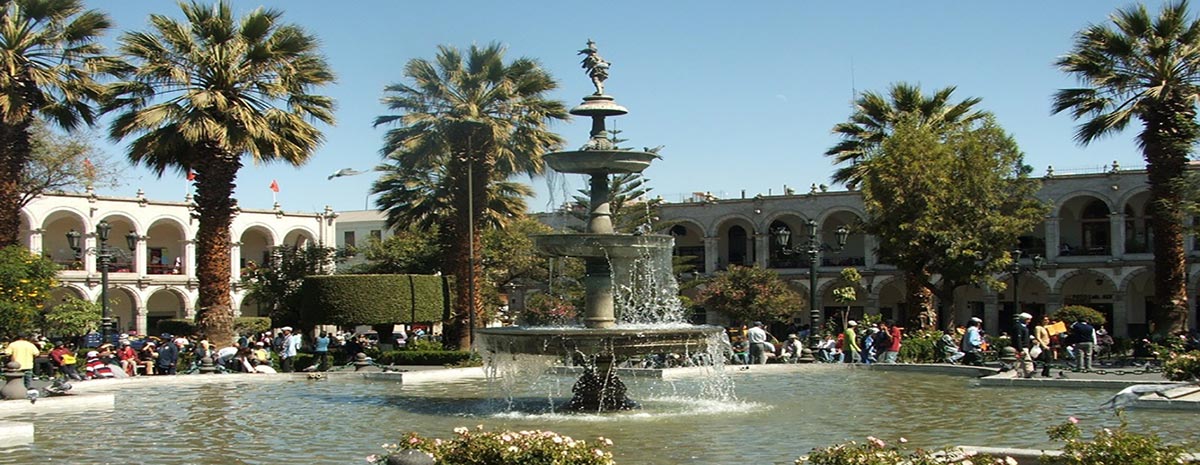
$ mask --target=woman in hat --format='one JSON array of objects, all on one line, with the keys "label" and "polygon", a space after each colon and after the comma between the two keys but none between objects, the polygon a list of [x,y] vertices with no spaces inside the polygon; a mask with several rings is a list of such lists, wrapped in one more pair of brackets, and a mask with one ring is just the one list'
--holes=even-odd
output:
[{"label": "woman in hat", "polygon": [[117,351],[117,357],[120,363],[120,365],[127,375],[132,376],[136,376],[137,374],[136,366],[138,365],[138,353],[131,347],[130,342],[126,339],[121,342],[121,347]]}]

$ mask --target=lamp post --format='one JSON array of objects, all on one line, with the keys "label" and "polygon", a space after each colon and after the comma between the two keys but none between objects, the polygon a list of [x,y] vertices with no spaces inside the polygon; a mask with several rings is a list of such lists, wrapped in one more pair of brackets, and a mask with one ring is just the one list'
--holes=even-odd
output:
[{"label": "lamp post", "polygon": [[836,236],[837,244],[836,248],[817,241],[817,223],[813,220],[809,220],[806,224],[808,235],[808,242],[794,247],[789,245],[792,231],[785,227],[777,228],[772,232],[779,247],[784,255],[807,254],[809,259],[810,325],[808,348],[802,354],[800,362],[814,362],[813,354],[817,349],[820,343],[819,331],[821,319],[821,313],[817,305],[817,287],[819,259],[821,250],[840,250],[844,248],[849,234],[849,229],[845,226],[839,226],[836,230]]},{"label": "lamp post", "polygon": [[[108,282],[108,276],[114,251],[106,244],[112,227],[107,221],[102,221],[96,225],[96,236],[99,241],[97,248],[85,250],[81,243],[81,234],[72,228],[66,234],[69,247],[78,254],[87,253],[95,253],[99,261],[101,276],[101,308],[102,312],[101,325],[101,344],[110,342],[110,336],[113,332],[113,325],[107,296]],[[136,248],[139,237],[135,231],[131,231],[125,235],[128,248],[132,251]]]},{"label": "lamp post", "polygon": [[1035,272],[1040,269],[1043,259],[1039,253],[1031,257],[1032,265],[1027,267],[1020,264],[1020,258],[1023,252],[1018,249],[1014,249],[1012,253],[1014,260],[1010,268],[1010,273],[1012,274],[1014,283],[1013,288],[1013,293],[1014,315],[1021,313],[1019,294],[1019,276],[1025,272]]}]

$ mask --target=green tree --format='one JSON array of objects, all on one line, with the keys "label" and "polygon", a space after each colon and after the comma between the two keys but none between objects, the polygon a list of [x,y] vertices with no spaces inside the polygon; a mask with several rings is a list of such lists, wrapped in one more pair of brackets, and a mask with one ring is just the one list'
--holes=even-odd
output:
[{"label": "green tree", "polygon": [[271,322],[277,327],[287,325],[304,326],[300,318],[300,311],[303,296],[299,292],[306,276],[331,274],[336,249],[310,244],[304,247],[284,246],[275,247],[271,250],[272,260],[248,272],[248,276],[243,276],[243,280],[248,282],[249,297],[270,309]]},{"label": "green tree", "polygon": [[127,82],[116,84],[116,96],[107,108],[118,112],[109,129],[114,141],[134,137],[128,149],[128,160],[154,170],[161,177],[169,167],[181,174],[195,173],[197,227],[198,327],[212,341],[232,341],[230,226],[236,201],[232,197],[237,175],[246,157],[256,164],[278,162],[296,166],[306,163],[324,137],[313,122],[333,123],[333,99],[312,93],[315,88],[332,82],[335,77],[320,52],[317,39],[298,26],[283,22],[281,11],[259,8],[235,20],[230,3],[222,1],[210,6],[194,3],[181,4],[185,22],[163,15],[150,15],[150,31],[125,33],[119,38],[120,50],[134,67]]},{"label": "green tree", "polygon": [[1171,334],[1187,328],[1187,280],[1180,192],[1177,181],[1184,175],[1189,154],[1200,136],[1196,105],[1200,92],[1200,21],[1190,18],[1186,0],[1170,2],[1154,18],[1143,4],[1118,10],[1111,16],[1111,25],[1091,25],[1077,33],[1074,48],[1056,62],[1057,67],[1080,80],[1081,87],[1058,90],[1054,97],[1053,113],[1069,111],[1073,118],[1086,120],[1077,127],[1075,138],[1082,145],[1125,129],[1135,117],[1143,123],[1138,138],[1147,169],[1151,200],[1149,217],[1153,231],[1154,275],[1156,305],[1151,314],[1159,334]]},{"label": "green tree", "polygon": [[[480,281],[467,285],[470,276],[481,276],[480,261],[470,259],[482,256],[482,235],[470,232],[484,230],[488,210],[499,197],[492,196],[491,186],[517,174],[537,175],[543,171],[542,154],[562,146],[562,139],[548,129],[549,122],[567,119],[565,105],[546,96],[558,86],[553,78],[533,59],[519,58],[506,64],[502,45],[493,44],[483,47],[471,46],[465,55],[454,47],[440,46],[434,62],[420,58],[409,60],[403,74],[410,82],[386,86],[383,102],[394,114],[379,116],[374,123],[378,126],[395,126],[387,131],[382,154],[396,164],[414,172],[433,172],[446,181],[431,183],[444,190],[450,207],[439,230],[446,246],[446,271],[457,279],[455,309],[444,334],[450,346],[466,347],[469,343],[468,321],[480,311],[479,301],[470,297],[480,295]],[[405,217],[400,206],[389,208],[381,197],[378,205],[389,210],[389,220]]]},{"label": "green tree", "polygon": [[86,10],[81,0],[10,0],[0,3],[0,247],[19,244],[20,210],[24,201],[26,172],[33,149],[33,126],[39,117],[68,130],[93,123],[96,113],[93,103],[103,98],[105,88],[95,78],[115,72],[119,68],[118,61],[104,55],[104,49],[97,41],[111,26],[109,18],[98,10]]},{"label": "green tree", "polygon": [[708,309],[718,311],[728,316],[735,321],[748,322],[753,320],[782,321],[787,319],[800,307],[801,301],[799,294],[789,288],[775,271],[758,267],[746,267],[731,265],[726,272],[719,274],[706,283],[706,287],[699,293],[699,302]]},{"label": "green tree", "polygon": [[355,250],[355,253],[362,255],[368,262],[353,266],[344,271],[339,267],[339,273],[348,274],[433,274],[440,271],[442,249],[436,240],[437,234],[436,226],[432,226],[432,230],[422,230],[410,224],[408,227],[397,230],[391,235],[382,240],[372,239],[364,246]]},{"label": "green tree", "polygon": [[47,309],[40,315],[40,326],[44,334],[61,337],[75,337],[84,335],[99,328],[102,316],[102,307],[100,303],[73,297],[69,297]]},{"label": "green tree", "polygon": [[[617,173],[609,177],[610,192],[609,205],[614,231],[618,233],[633,233],[653,224],[658,217],[658,209],[663,199],[647,197],[652,188],[647,185],[648,180],[640,173]],[[575,207],[569,210],[569,214],[586,225],[590,209],[590,189],[581,189],[573,196]],[[583,226],[576,228],[582,230]]]},{"label": "green tree", "polygon": [[88,186],[99,187],[116,187],[120,185],[120,169],[112,163],[92,145],[90,136],[76,132],[64,134],[56,133],[40,120],[35,120],[30,128],[31,138],[31,152],[27,162],[22,183],[20,205],[25,206],[36,197],[46,192],[60,191],[69,189],[81,191]]},{"label": "green tree", "polygon": [[50,290],[54,287],[58,268],[49,260],[33,254],[22,246],[9,246],[0,249],[0,335],[11,335],[30,331],[35,327],[38,315],[48,298]]},{"label": "green tree", "polygon": [[832,176],[832,181],[844,184],[853,189],[863,181],[865,162],[875,155],[884,141],[891,135],[900,119],[907,116],[914,119],[919,125],[928,126],[936,130],[962,123],[969,123],[984,117],[986,113],[973,109],[981,98],[969,98],[951,105],[950,98],[956,87],[943,88],[928,96],[923,93],[919,85],[900,82],[891,84],[887,96],[871,91],[864,92],[854,101],[854,111],[846,122],[835,125],[832,132],[840,136],[842,140],[826,151],[825,155],[833,158],[835,165],[849,165],[838,168]]},{"label": "green tree", "polygon": [[[1022,155],[1013,139],[988,116],[972,123],[943,128],[931,127],[912,117],[902,117],[864,172],[863,197],[868,216],[866,230],[877,238],[882,261],[896,265],[912,279],[912,285],[922,287],[935,294],[944,308],[953,308],[954,288],[970,284],[984,284],[1003,290],[1003,283],[994,278],[1012,263],[1011,249],[1021,235],[1034,229],[1046,211],[1046,206],[1033,199],[1039,183],[1028,178]],[[938,321],[930,315],[930,323]],[[931,277],[941,275],[936,282]]]}]

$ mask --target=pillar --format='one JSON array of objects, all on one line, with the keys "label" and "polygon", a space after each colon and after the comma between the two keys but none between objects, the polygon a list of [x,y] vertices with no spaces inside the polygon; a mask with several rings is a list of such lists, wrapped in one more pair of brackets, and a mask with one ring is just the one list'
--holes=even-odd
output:
[{"label": "pillar", "polygon": [[139,335],[149,335],[148,320],[148,309],[144,306],[139,306],[134,309],[135,328]]},{"label": "pillar", "polygon": [[1049,262],[1053,262],[1059,255],[1060,240],[1059,227],[1059,218],[1056,216],[1047,216],[1045,220],[1045,229],[1044,233],[1045,239],[1045,248],[1044,255]]},{"label": "pillar", "polygon": [[135,268],[136,274],[139,276],[145,276],[148,274],[147,259],[148,255],[147,250],[146,236],[139,236],[136,242],[136,248],[134,252]]},{"label": "pillar", "polygon": [[1115,258],[1122,258],[1125,252],[1126,236],[1125,220],[1127,216],[1123,213],[1115,212],[1110,214],[1110,241],[1111,250],[1110,255]]},{"label": "pillar", "polygon": [[33,229],[30,231],[29,248],[32,254],[40,256],[42,255],[44,229]]},{"label": "pillar", "polygon": [[877,264],[878,258],[876,254],[876,250],[878,246],[878,240],[872,235],[864,235],[864,263],[866,268],[873,269]]},{"label": "pillar", "polygon": [[195,263],[196,251],[195,240],[184,240],[184,274],[190,278],[196,276]]},{"label": "pillar", "polygon": [[1113,308],[1112,337],[1128,337],[1128,326],[1129,322],[1128,305],[1126,298],[1127,294],[1123,292],[1118,292],[1113,294]]},{"label": "pillar", "polygon": [[[230,249],[232,282],[241,282],[241,268],[240,264],[241,260],[241,254],[240,250],[241,242],[234,242],[230,244]],[[194,268],[190,269],[194,272]]]},{"label": "pillar", "polygon": [[984,297],[984,328],[989,334],[998,335],[1002,331],[1007,331],[1010,329],[1004,329],[1000,327],[999,314],[1000,305],[999,300],[999,294],[994,291],[989,290]]},{"label": "pillar", "polygon": [[89,275],[98,273],[97,254],[94,252],[97,250],[98,240],[94,234],[88,234],[83,237],[82,251],[80,252],[83,256],[84,268]]},{"label": "pillar", "polygon": [[755,245],[754,252],[756,265],[764,269],[768,268],[770,251],[770,234],[766,233],[757,233],[754,235]]},{"label": "pillar", "polygon": [[718,237],[707,236],[703,239],[705,250],[705,275],[713,275],[717,270],[717,264],[719,256]]},{"label": "pillar", "polygon": [[1045,306],[1046,314],[1051,314],[1063,307],[1063,302],[1062,295],[1058,293],[1051,292],[1046,295],[1046,304]]}]

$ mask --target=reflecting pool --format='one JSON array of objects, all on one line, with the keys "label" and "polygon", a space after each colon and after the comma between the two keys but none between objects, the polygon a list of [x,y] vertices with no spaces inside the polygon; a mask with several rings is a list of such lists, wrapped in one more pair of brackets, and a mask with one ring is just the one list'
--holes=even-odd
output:
[{"label": "reflecting pool", "polygon": [[[322,381],[280,377],[250,377],[215,383],[130,387],[118,393],[114,411],[35,415],[36,443],[0,451],[0,463],[271,464],[353,464],[409,431],[449,438],[453,427],[483,425],[489,429],[548,429],[581,439],[612,438],[618,464],[787,464],[812,448],[873,435],[890,441],[901,435],[917,446],[969,445],[1027,447],[1054,447],[1045,437],[1044,429],[1076,415],[1085,431],[1120,424],[1114,416],[1097,408],[1112,392],[1105,390],[980,387],[970,378],[863,370],[831,365],[798,366],[795,372],[769,374],[732,368],[737,401],[700,400],[695,380],[627,379],[644,410],[601,415],[557,414],[547,409],[568,397],[573,377],[563,377],[500,401],[484,381],[477,379],[399,385],[338,376]],[[1134,410],[1127,415],[1132,427],[1173,437],[1189,437],[1200,428],[1200,414]]]}]

